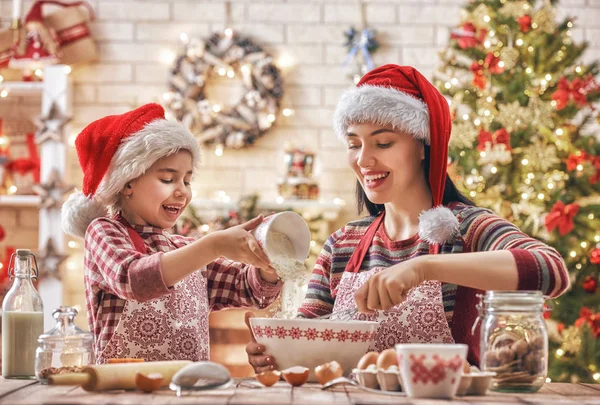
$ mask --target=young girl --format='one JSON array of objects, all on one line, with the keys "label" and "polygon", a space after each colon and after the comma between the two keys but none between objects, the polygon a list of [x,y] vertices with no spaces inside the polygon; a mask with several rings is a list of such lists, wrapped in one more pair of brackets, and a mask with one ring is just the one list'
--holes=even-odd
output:
[{"label": "young girl", "polygon": [[[477,294],[484,290],[539,290],[553,298],[562,294],[569,284],[565,263],[556,250],[524,234],[512,224],[486,209],[476,207],[458,191],[446,173],[448,146],[451,129],[451,119],[447,101],[421,74],[409,66],[385,65],[366,74],[356,87],[342,96],[335,113],[334,124],[337,135],[346,144],[348,163],[357,176],[357,198],[359,213],[365,206],[371,216],[347,224],[329,237],[316,263],[300,315],[310,318],[353,307],[361,311],[355,318],[380,321],[379,328],[370,350],[393,348],[396,343],[465,343],[469,345],[468,359],[473,364],[479,364],[479,332],[471,332],[477,316]],[[276,359],[264,353],[264,348],[251,341],[247,347],[250,362],[258,372],[276,367]]]},{"label": "young girl", "polygon": [[142,358],[147,361],[185,359],[196,361],[209,359],[208,311],[229,307],[265,307],[277,297],[281,286],[259,244],[249,232],[263,220],[260,216],[244,224],[208,235],[198,240],[169,234],[166,230],[172,227],[191,199],[190,183],[199,155],[198,143],[188,130],[180,124],[164,120],[164,109],[156,104],[148,104],[125,114],[105,117],[92,123],[81,132],[76,141],[77,154],[84,174],[83,191],[72,194],[62,209],[63,228],[67,233],[85,238],[85,253],[84,266],[88,321],[95,338],[96,363],[103,363],[112,358]]}]

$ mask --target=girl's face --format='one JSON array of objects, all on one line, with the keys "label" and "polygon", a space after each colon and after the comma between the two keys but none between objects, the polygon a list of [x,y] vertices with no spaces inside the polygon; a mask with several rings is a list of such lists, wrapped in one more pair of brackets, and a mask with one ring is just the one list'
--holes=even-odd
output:
[{"label": "girl's face", "polygon": [[176,153],[158,160],[150,167],[146,173],[126,185],[122,192],[122,210],[125,217],[130,223],[138,225],[148,225],[166,229],[171,228],[190,201],[192,193],[191,194],[190,180],[192,176],[193,167],[192,154],[188,151],[182,150]]},{"label": "girl's face", "polygon": [[424,156],[424,145],[407,133],[395,131],[389,127],[385,127],[369,124],[354,124],[349,126],[346,135],[346,139],[348,163],[355,173],[368,199],[375,204],[382,204],[392,202],[397,202],[401,203],[403,198],[410,198],[410,189],[417,185],[421,185],[425,178],[422,163]]}]

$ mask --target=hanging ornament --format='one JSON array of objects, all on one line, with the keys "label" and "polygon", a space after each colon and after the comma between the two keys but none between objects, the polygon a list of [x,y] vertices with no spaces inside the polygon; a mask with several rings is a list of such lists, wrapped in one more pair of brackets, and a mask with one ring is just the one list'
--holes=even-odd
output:
[{"label": "hanging ornament", "polygon": [[22,157],[10,160],[6,165],[6,169],[11,175],[12,181],[17,188],[17,192],[20,194],[26,194],[31,192],[32,185],[40,182],[40,160],[35,142],[33,133],[26,134],[26,142],[29,155],[28,157]]},{"label": "hanging ornament", "polygon": [[545,172],[553,166],[561,163],[561,159],[558,158],[555,145],[548,143],[540,136],[536,136],[531,142],[531,145],[522,148],[524,155],[528,156],[529,164],[532,170],[537,170],[543,172]]},{"label": "hanging ornament", "polygon": [[512,150],[510,144],[510,135],[505,128],[501,128],[493,133],[482,130],[478,133],[478,143],[477,150],[481,151],[485,151],[489,146],[502,145],[504,146],[505,150],[510,151]]},{"label": "hanging ornament", "polygon": [[479,45],[483,44],[487,35],[487,29],[477,29],[474,24],[470,22],[467,22],[462,25],[460,29],[452,29],[450,39],[456,39],[458,46],[462,49],[466,49],[473,48]]},{"label": "hanging ornament", "polygon": [[37,144],[41,144],[47,141],[52,140],[59,142],[65,142],[64,129],[65,125],[71,121],[72,117],[65,115],[54,101],[47,114],[44,116],[36,118],[35,122],[38,127],[38,131],[36,133],[35,140]]},{"label": "hanging ornament", "polygon": [[379,45],[375,37],[376,33],[375,29],[365,28],[359,31],[352,27],[344,32],[346,39],[345,46],[348,52],[343,64],[344,68],[352,63],[353,67],[350,73],[356,83],[362,76],[375,67],[371,54],[377,50]]},{"label": "hanging ornament", "polygon": [[66,183],[58,170],[55,167],[51,172],[48,181],[43,184],[37,184],[32,187],[33,192],[41,197],[41,207],[48,209],[60,209],[64,201],[64,197],[74,189],[74,186]]},{"label": "hanging ornament", "polygon": [[590,294],[594,294],[597,290],[598,285],[597,284],[597,280],[589,275],[585,277],[583,284],[583,288],[586,292]]},{"label": "hanging ornament", "polygon": [[491,18],[493,17],[492,11],[488,6],[483,3],[481,3],[472,11],[468,19],[470,21],[479,29],[485,29],[489,31]]},{"label": "hanging ornament", "polygon": [[519,59],[520,55],[519,51],[513,47],[509,46],[501,49],[499,53],[499,57],[500,61],[504,64],[504,69],[512,70],[516,66]]},{"label": "hanging ornament", "polygon": [[594,264],[600,265],[600,246],[598,246],[591,252],[590,257],[590,261],[593,265]]},{"label": "hanging ornament", "polygon": [[535,25],[544,32],[548,34],[552,34],[556,31],[555,18],[555,12],[553,7],[549,0],[545,0],[543,6],[533,14],[532,21],[532,27]]},{"label": "hanging ornament", "polygon": [[530,7],[531,7],[528,2],[524,0],[518,1],[509,1],[504,4],[498,11],[502,16],[507,17],[511,17],[517,19],[522,16],[529,11]]},{"label": "hanging ornament", "polygon": [[61,254],[57,251],[51,238],[48,238],[46,245],[43,251],[39,253],[37,257],[39,268],[39,279],[46,277],[52,277],[60,279],[59,267],[62,262],[68,258],[68,255]]},{"label": "hanging ornament", "polygon": [[572,325],[565,329],[562,334],[562,343],[560,349],[562,349],[564,353],[570,354],[574,354],[578,353],[581,347],[582,340],[579,328]]}]

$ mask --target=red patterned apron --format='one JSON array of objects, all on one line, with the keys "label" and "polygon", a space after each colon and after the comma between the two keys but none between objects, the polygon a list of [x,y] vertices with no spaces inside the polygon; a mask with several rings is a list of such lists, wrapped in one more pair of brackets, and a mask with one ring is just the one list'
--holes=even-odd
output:
[{"label": "red patterned apron", "polygon": [[[97,355],[97,363],[104,363],[110,358],[142,358],[148,361],[171,360],[182,360],[201,361],[209,359],[208,306],[207,288],[203,272],[196,271],[174,285],[171,293],[159,298],[145,302],[127,300],[116,330],[102,352]],[[147,249],[142,238],[126,221],[122,220],[128,231],[136,250],[146,255]]]},{"label": "red patterned apron", "polygon": [[[373,314],[356,314],[354,319],[361,320],[376,321],[380,323],[374,340],[368,350],[379,352],[400,343],[454,343],[443,306],[441,282],[429,280],[409,290],[405,301],[387,311],[377,311]],[[367,230],[350,259],[338,285],[333,312],[339,311],[356,306],[354,294],[368,279],[386,268],[375,268],[368,271],[359,272],[360,267],[384,218],[384,214],[380,214]],[[435,252],[435,247],[431,246],[430,253]]]}]

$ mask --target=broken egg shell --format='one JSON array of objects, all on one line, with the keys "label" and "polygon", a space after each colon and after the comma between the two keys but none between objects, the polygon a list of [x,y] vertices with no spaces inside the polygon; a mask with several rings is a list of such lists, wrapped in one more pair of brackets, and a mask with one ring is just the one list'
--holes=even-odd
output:
[{"label": "broken egg shell", "polygon": [[281,371],[284,380],[293,386],[300,386],[304,384],[308,379],[310,371],[308,368],[300,366],[295,366]]},{"label": "broken egg shell", "polygon": [[162,386],[164,379],[163,375],[159,373],[144,374],[137,372],[135,378],[135,384],[138,389],[146,393],[150,393],[157,390]]},{"label": "broken egg shell", "polygon": [[379,354],[376,364],[378,369],[387,370],[391,366],[398,366],[398,362],[397,355],[395,349],[386,349]]},{"label": "broken egg shell", "polygon": [[342,376],[343,372],[342,366],[336,361],[330,361],[332,362],[325,363],[316,367],[314,371],[316,377],[319,383],[323,385],[332,380],[338,378]]},{"label": "broken egg shell", "polygon": [[267,371],[260,373],[256,375],[256,380],[257,378],[258,382],[267,387],[269,387],[275,384],[279,380],[281,376],[281,372],[276,370],[272,371]]},{"label": "broken egg shell", "polygon": [[376,365],[378,359],[379,353],[377,352],[368,352],[362,356],[357,365],[357,369],[364,370],[370,365]]}]

